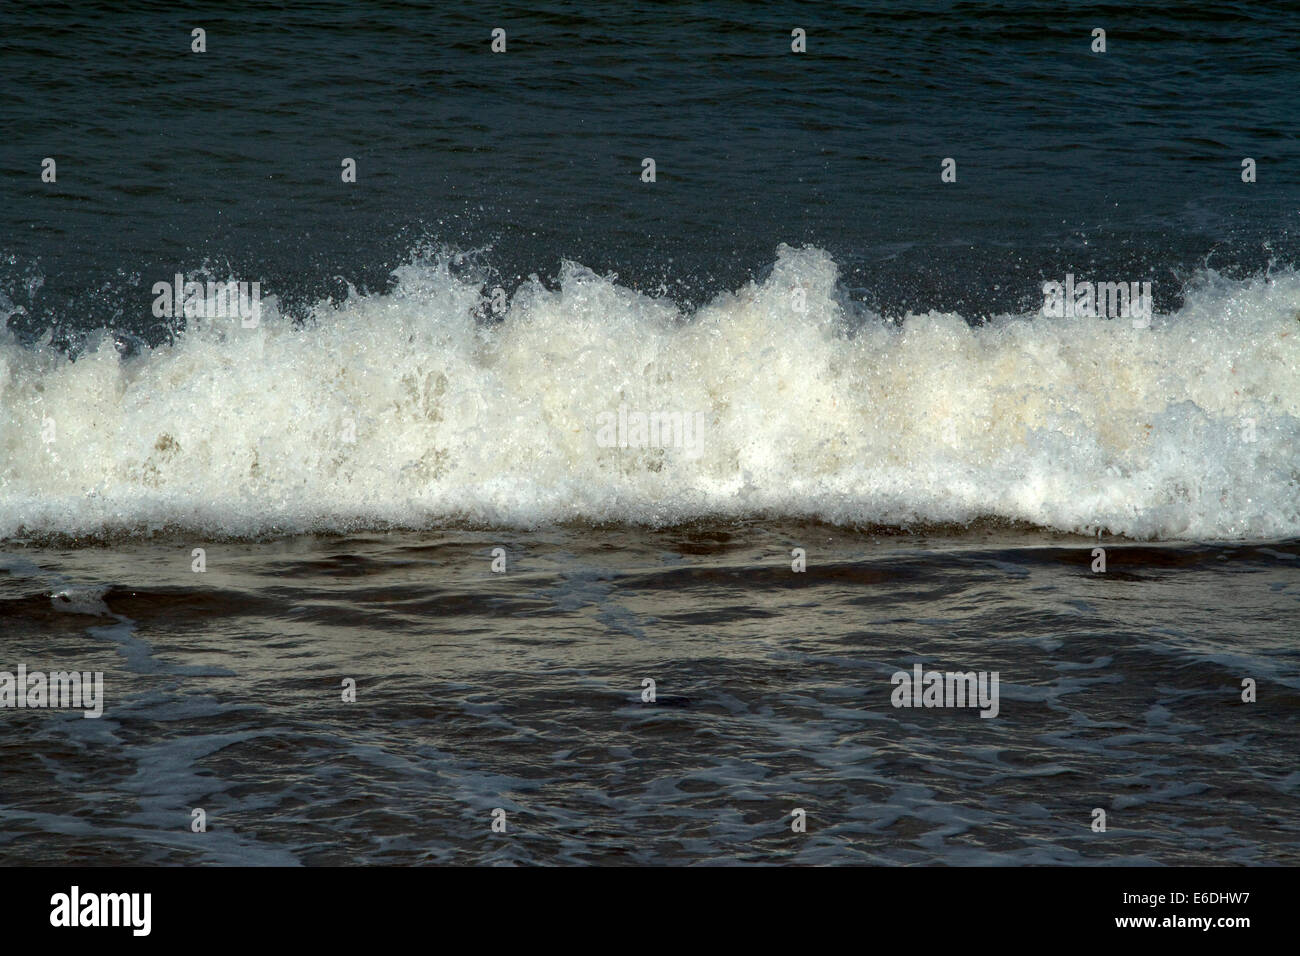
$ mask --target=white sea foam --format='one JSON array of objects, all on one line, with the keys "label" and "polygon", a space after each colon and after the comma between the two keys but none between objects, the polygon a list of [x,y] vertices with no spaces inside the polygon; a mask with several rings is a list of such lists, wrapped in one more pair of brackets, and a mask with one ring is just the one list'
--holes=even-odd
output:
[{"label": "white sea foam", "polygon": [[[0,535],[139,531],[166,525],[232,535],[464,521],[526,526],[566,519],[660,524],[696,518],[765,515],[859,523],[965,522],[990,515],[1059,529],[1170,538],[1270,538],[1300,535],[1300,276],[1290,271],[1240,282],[1203,274],[1180,310],[1138,330],[1125,321],[1005,316],[977,328],[950,314],[912,315],[900,324],[845,314],[833,260],[821,250],[781,248],[771,275],[690,314],[572,264],[563,267],[558,291],[530,282],[518,290],[502,323],[476,321],[485,290],[436,260],[399,268],[394,290],[316,307],[311,322],[296,326],[267,298],[257,329],[218,320],[189,328],[174,342],[123,360],[107,336],[74,361],[52,350],[22,347],[6,332],[0,345]],[[701,455],[670,447],[601,447],[595,422],[621,405],[648,413],[669,409],[705,413]]]}]

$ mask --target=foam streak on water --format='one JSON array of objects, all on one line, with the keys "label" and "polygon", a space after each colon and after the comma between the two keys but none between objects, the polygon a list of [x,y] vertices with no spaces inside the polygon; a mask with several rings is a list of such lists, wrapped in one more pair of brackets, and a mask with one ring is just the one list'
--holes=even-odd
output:
[{"label": "foam streak on water", "polygon": [[[1184,307],[1140,330],[1127,321],[1004,316],[978,327],[953,314],[911,315],[899,324],[851,309],[839,289],[835,261],[818,249],[781,247],[771,274],[692,313],[567,263],[556,289],[534,280],[517,290],[501,323],[482,322],[485,289],[440,260],[418,260],[398,270],[393,290],[317,306],[309,323],[296,325],[267,300],[256,330],[229,319],[191,325],[176,341],[123,360],[108,336],[75,359],[5,339],[0,345],[0,536],[139,531],[166,525],[226,535],[469,522],[526,527],[567,520],[661,525],[705,517],[774,516],[855,524],[964,523],[985,515],[1058,529],[1157,538],[1279,538],[1300,534],[1300,276],[1291,271],[1239,282],[1205,273],[1186,292]],[[618,409],[703,415],[701,449],[600,447],[598,422]]]}]

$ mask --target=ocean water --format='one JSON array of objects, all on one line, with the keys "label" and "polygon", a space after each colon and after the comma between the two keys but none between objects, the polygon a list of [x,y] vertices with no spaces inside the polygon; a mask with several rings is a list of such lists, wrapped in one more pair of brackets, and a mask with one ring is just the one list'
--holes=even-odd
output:
[{"label": "ocean water", "polygon": [[[1300,860],[1300,646],[1300,188],[1295,180],[1300,12],[1291,4],[1144,5],[1011,3],[767,4],[198,4],[76,2],[6,7],[0,40],[0,705],[7,672],[103,672],[103,711],[0,706],[0,859],[9,863],[468,863],[1293,864]],[[999,675],[996,716],[968,707],[896,707],[894,674],[925,669]],[[1150,283],[1150,314],[1051,315],[1044,283]],[[257,282],[257,314],[220,314],[214,289],[165,314],[184,282]]]}]

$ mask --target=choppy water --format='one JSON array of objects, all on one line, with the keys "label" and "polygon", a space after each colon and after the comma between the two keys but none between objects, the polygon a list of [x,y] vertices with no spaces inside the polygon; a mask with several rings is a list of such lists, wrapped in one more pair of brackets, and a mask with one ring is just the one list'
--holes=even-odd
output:
[{"label": "choppy water", "polygon": [[[1300,544],[1300,198],[1295,121],[1300,14],[1293,4],[886,4],[312,3],[288,6],[86,2],[7,6],[0,41],[0,669],[104,671],[105,716],[0,707],[0,858],[8,862],[489,862],[1296,863],[1297,644]],[[1001,674],[1000,714],[892,708],[890,675],[913,666]],[[1151,321],[1043,315],[1043,283],[1151,282]],[[259,282],[259,321],[155,315],[157,282]],[[635,417],[666,414],[693,430],[638,442]],[[807,29],[808,53],[790,53],[791,28]],[[191,28],[207,29],[207,53],[190,53]],[[488,52],[496,26],[507,30],[508,53]],[[790,832],[793,808],[807,810],[807,834]],[[42,158],[57,158],[57,182],[41,182]],[[357,159],[357,182],[340,181],[342,158]],[[942,158],[957,160],[957,182],[940,182]],[[1107,29],[1107,52],[1090,52],[1093,28]]]},{"label": "choppy water", "polygon": [[[1094,274],[1110,279],[1153,279],[1160,308],[1173,308],[1185,279],[1203,265],[1255,274],[1272,258],[1295,263],[1299,151],[1294,126],[1300,12],[1292,2],[1149,3],[949,2],[814,3],[416,2],[317,0],[271,7],[255,0],[192,4],[79,0],[69,4],[8,4],[0,37],[0,253],[0,288],[21,312],[9,324],[34,338],[52,326],[62,341],[104,324],[156,341],[164,334],[148,311],[152,282],[199,270],[256,281],[301,309],[347,286],[383,290],[420,240],[490,251],[492,279],[511,291],[533,274],[555,277],[564,258],[695,305],[742,283],[772,260],[778,244],[815,244],[835,257],[854,296],[892,314],[933,308],[975,317],[1036,307],[1042,278]],[[40,182],[40,160],[58,159],[58,184]],[[192,28],[207,29],[208,53],[190,53]],[[940,183],[941,158],[957,160],[958,182]],[[1258,160],[1257,183],[1240,182],[1242,157]],[[489,53],[492,28],[507,30],[507,53]],[[357,183],[340,182],[341,158],[357,159]],[[807,30],[807,54],[789,52],[793,28]],[[639,181],[643,158],[656,159],[658,182]],[[1107,53],[1091,52],[1092,29],[1107,29]]]}]

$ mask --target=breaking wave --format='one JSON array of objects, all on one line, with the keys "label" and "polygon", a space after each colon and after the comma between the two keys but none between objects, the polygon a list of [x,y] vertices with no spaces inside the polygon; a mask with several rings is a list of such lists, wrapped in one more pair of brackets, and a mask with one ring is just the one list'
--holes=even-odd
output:
[{"label": "breaking wave", "polygon": [[[393,290],[318,304],[305,322],[289,319],[270,298],[255,329],[234,319],[193,322],[173,341],[124,358],[106,333],[75,357],[0,335],[0,535],[142,533],[166,527],[235,536],[465,522],[525,528],[560,521],[661,525],[706,518],[783,517],[856,525],[960,524],[991,516],[1060,530],[1151,538],[1267,539],[1300,535],[1300,275],[1289,271],[1239,281],[1204,272],[1184,291],[1184,306],[1140,329],[1125,321],[1008,314],[974,326],[958,315],[929,313],[892,322],[854,308],[839,291],[836,263],[821,249],[780,247],[770,274],[691,313],[567,262],[554,288],[534,279],[514,292],[499,322],[483,318],[490,291],[440,258],[418,259],[395,271]],[[683,437],[677,422],[700,426]]]}]

